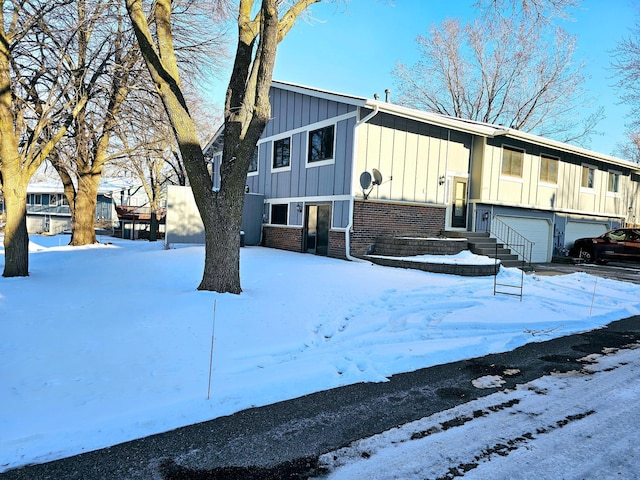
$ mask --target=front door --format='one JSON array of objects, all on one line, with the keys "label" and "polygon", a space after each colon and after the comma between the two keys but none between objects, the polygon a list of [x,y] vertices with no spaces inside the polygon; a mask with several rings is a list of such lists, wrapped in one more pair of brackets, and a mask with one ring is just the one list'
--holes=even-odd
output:
[{"label": "front door", "polygon": [[331,205],[307,205],[305,219],[305,248],[306,252],[321,255],[327,255],[328,251],[329,230],[331,223]]},{"label": "front door", "polygon": [[466,228],[467,204],[467,179],[458,177],[453,177],[452,200],[452,208],[451,227],[456,228]]}]

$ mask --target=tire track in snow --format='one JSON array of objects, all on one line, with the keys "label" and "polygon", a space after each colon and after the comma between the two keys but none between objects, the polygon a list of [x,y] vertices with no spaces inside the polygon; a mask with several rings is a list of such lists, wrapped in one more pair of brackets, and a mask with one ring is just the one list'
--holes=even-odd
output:
[{"label": "tire track in snow", "polygon": [[[538,461],[536,451],[546,453],[540,445],[566,445],[566,435],[582,435],[582,439],[599,441],[607,445],[616,443],[606,438],[616,436],[615,422],[607,420],[628,418],[635,410],[635,403],[640,395],[640,388],[635,387],[623,394],[631,399],[630,406],[620,406],[621,411],[611,412],[611,403],[607,398],[615,389],[616,381],[627,379],[632,386],[639,376],[640,364],[638,346],[623,350],[608,350],[602,355],[590,355],[584,358],[582,368],[568,373],[551,375],[520,386],[512,390],[505,390],[366,439],[362,439],[342,449],[323,455],[321,465],[331,473],[320,478],[330,480],[348,479],[353,480],[399,479],[404,478],[448,480],[456,478],[489,478],[487,474],[495,470],[496,461],[509,470],[503,478],[547,478],[544,473],[538,477],[536,473],[517,470],[522,455],[535,466]],[[583,457],[586,466],[599,460],[590,458],[594,449],[578,447],[578,455]],[[622,368],[622,377],[608,374]],[[602,417],[610,430],[602,432]],[[570,426],[574,426],[568,434],[559,434]],[[515,454],[519,460],[506,460]],[[584,423],[590,417],[599,419]],[[575,425],[585,425],[576,429]]]}]

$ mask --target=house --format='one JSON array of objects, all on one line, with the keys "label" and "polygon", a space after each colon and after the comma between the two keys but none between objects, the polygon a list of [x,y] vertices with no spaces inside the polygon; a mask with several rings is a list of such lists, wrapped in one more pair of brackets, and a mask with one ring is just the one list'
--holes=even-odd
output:
[{"label": "house", "polygon": [[[513,129],[414,110],[385,101],[347,95],[274,80],[271,90],[271,118],[259,142],[247,178],[247,191],[264,196],[262,242],[265,246],[342,258],[362,257],[375,248],[376,238],[387,236],[438,236],[442,231],[485,232],[500,224],[532,241],[532,262],[549,262],[554,254],[564,254],[576,238],[595,235],[624,224],[635,224],[640,217],[640,165],[627,161]],[[222,130],[208,143],[205,153],[211,159],[214,185],[219,185]]]},{"label": "house", "polygon": [[[71,215],[69,205],[61,181],[31,182],[27,188],[27,229],[29,233],[45,233],[56,234],[71,228]],[[101,178],[98,192],[95,216],[96,225],[111,228],[118,224],[119,220],[116,211],[116,206],[125,205],[142,205],[148,202],[146,194],[137,180],[127,177]]]}]

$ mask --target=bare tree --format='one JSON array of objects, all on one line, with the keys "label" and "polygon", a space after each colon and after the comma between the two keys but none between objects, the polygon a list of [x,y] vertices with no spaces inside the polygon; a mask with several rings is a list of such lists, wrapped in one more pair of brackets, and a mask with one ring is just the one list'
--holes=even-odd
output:
[{"label": "bare tree", "polygon": [[5,255],[5,265],[3,273],[4,277],[25,276],[29,275],[28,238],[26,223],[26,190],[30,179],[64,135],[87,101],[86,92],[75,92],[68,88],[70,79],[66,77],[61,58],[69,52],[62,43],[63,51],[58,49],[43,32],[49,22],[56,18],[69,1],[50,2],[34,0],[3,2],[0,18],[0,183],[6,204]]},{"label": "bare tree", "polygon": [[[65,23],[78,34],[71,38],[73,55],[67,55],[65,64],[74,89],[79,92],[87,92],[89,100],[73,123],[67,141],[73,145],[74,155],[66,155],[66,161],[61,163],[62,155],[52,158],[54,166],[60,174],[67,193],[73,194],[69,201],[72,206],[72,246],[96,243],[94,224],[98,188],[104,166],[114,155],[119,156],[118,147],[113,148],[112,142],[124,114],[139,128],[148,129],[157,128],[152,117],[145,117],[143,105],[139,102],[157,101],[153,86],[140,54],[126,13],[120,0],[75,0],[72,11],[59,22],[58,29],[66,27]],[[225,55],[218,29],[215,25],[205,31],[199,24],[208,2],[182,2],[178,15],[177,48],[189,77],[195,80],[210,72]],[[50,35],[54,40],[62,37],[52,25]],[[146,95],[131,95],[133,91],[150,92]]]},{"label": "bare tree", "polygon": [[432,27],[428,36],[419,36],[417,40],[422,58],[416,65],[409,67],[399,63],[394,72],[400,94],[400,102],[409,106],[456,117],[506,126],[574,143],[585,143],[602,115],[602,109],[597,109],[580,125],[576,126],[575,115],[578,109],[588,106],[590,100],[582,89],[584,82],[583,65],[574,61],[575,39],[562,30],[544,22],[524,21],[521,15],[503,17],[495,16],[484,16],[469,25],[456,20],[446,20],[442,25]]},{"label": "bare tree", "polygon": [[640,163],[640,131],[632,128],[629,128],[625,133],[626,139],[618,143],[615,147],[614,154],[620,157],[625,158],[635,163]]},{"label": "bare tree", "polygon": [[150,26],[141,0],[127,0],[127,6],[141,50],[171,123],[205,229],[205,263],[203,277],[198,289],[240,294],[239,253],[241,220],[247,171],[256,145],[269,119],[270,113],[269,92],[278,44],[286,35],[297,19],[311,5],[321,0],[298,0],[294,1],[274,0],[240,0],[237,11],[238,43],[225,103],[225,138],[221,171],[220,190],[213,190],[212,180],[207,169],[195,124],[184,99],[173,42],[172,23],[172,2],[168,0],[157,0],[151,16],[155,30],[155,36]]},{"label": "bare tree", "polygon": [[521,16],[530,22],[543,23],[547,22],[556,17],[565,18],[570,16],[570,10],[577,7],[581,4],[581,0],[477,0],[475,4],[479,11],[485,15],[502,17],[516,14]]},{"label": "bare tree", "polygon": [[[119,137],[123,147],[123,157],[113,161],[113,166],[128,172],[140,181],[149,201],[148,207],[150,212],[150,232],[149,241],[157,241],[158,225],[158,220],[161,216],[161,204],[164,186],[169,180],[171,173],[163,157],[166,153],[166,142],[164,136],[158,135],[159,131],[154,129],[141,129],[136,132],[119,132]],[[131,145],[131,141],[135,141],[135,145]]]},{"label": "bare tree", "polygon": [[52,163],[60,175],[71,208],[72,220],[72,236],[70,244],[78,246],[97,242],[94,226],[97,194],[103,168],[109,157],[110,144],[117,124],[119,114],[130,92],[141,77],[142,61],[125,14],[121,13],[118,2],[110,0],[75,0],[66,16],[58,19],[56,24],[48,25],[47,32],[54,42],[62,42],[62,29],[68,29],[77,33],[67,41],[71,46],[69,54],[64,56],[64,65],[71,80],[71,86],[75,92],[85,92],[88,100],[73,121],[67,138],[72,154],[64,156],[59,154],[51,157]]},{"label": "bare tree", "polygon": [[621,38],[612,54],[611,66],[616,78],[615,86],[619,93],[621,100],[630,107],[626,134],[627,140],[616,147],[620,154],[640,164],[640,20],[636,20],[636,24],[627,37]]}]

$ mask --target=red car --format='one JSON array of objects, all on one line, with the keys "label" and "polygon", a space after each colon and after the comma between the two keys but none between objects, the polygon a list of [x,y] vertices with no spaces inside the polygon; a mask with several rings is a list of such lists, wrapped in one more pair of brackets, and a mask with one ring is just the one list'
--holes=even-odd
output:
[{"label": "red car", "polygon": [[590,263],[594,262],[603,263],[610,261],[640,261],[640,228],[621,228],[609,231],[595,238],[583,238],[576,240],[569,253],[571,257],[581,258],[586,262]]}]

